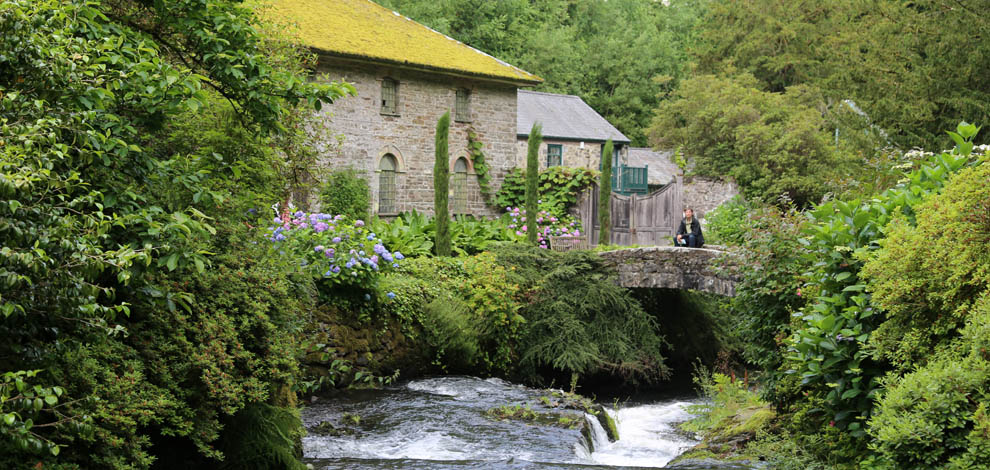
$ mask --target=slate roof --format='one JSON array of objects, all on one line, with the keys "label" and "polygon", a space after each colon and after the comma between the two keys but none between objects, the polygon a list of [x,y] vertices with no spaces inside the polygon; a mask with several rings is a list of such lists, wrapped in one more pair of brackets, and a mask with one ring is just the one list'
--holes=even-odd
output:
[{"label": "slate roof", "polygon": [[681,170],[671,160],[673,153],[672,151],[657,151],[650,148],[631,147],[628,151],[626,164],[633,167],[641,167],[648,166],[648,184],[653,185],[663,185],[668,184],[674,181],[676,176]]},{"label": "slate roof", "polygon": [[373,61],[429,71],[435,71],[462,76],[507,82],[523,86],[533,85],[543,82],[541,78],[440,33],[369,0],[272,0],[271,11],[264,14],[299,25],[298,33],[304,44],[320,52],[344,58]]},{"label": "slate roof", "polygon": [[528,136],[535,122],[541,122],[543,137],[585,141],[604,141],[611,139],[616,143],[627,144],[631,141],[594,110],[578,96],[519,90],[517,90],[517,136]]}]

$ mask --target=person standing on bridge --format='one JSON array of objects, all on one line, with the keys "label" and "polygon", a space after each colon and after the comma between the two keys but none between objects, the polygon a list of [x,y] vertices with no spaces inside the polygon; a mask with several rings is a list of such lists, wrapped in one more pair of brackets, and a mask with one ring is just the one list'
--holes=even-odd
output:
[{"label": "person standing on bridge", "polygon": [[684,217],[681,221],[675,236],[675,246],[695,248],[702,248],[704,241],[700,223],[695,217],[691,208],[684,209]]}]

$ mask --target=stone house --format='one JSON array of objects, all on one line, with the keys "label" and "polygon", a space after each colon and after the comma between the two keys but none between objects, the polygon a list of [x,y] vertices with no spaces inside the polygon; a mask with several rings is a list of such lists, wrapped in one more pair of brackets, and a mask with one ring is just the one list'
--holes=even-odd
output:
[{"label": "stone house", "polygon": [[614,148],[613,161],[615,165],[627,163],[630,140],[600,115],[578,96],[519,90],[517,94],[517,124],[516,167],[525,168],[528,148],[528,137],[534,123],[542,124],[543,142],[540,149],[540,171],[550,166],[578,167],[600,169],[603,148],[606,141],[611,138]]},{"label": "stone house", "polygon": [[433,212],[433,177],[436,121],[447,111],[451,112],[449,147],[451,177],[449,206],[454,214],[492,215],[481,195],[475,165],[468,148],[468,136],[472,131],[482,143],[493,192],[499,188],[506,173],[516,164],[516,90],[541,83],[540,78],[442,34],[368,0],[274,0],[273,13],[299,26],[299,36],[318,56],[317,75],[353,84],[358,95],[341,99],[320,111],[330,120],[332,132],[342,135],[341,145],[328,145],[320,161],[330,169],[353,168],[365,174],[371,189],[372,213],[387,216],[407,211]]}]

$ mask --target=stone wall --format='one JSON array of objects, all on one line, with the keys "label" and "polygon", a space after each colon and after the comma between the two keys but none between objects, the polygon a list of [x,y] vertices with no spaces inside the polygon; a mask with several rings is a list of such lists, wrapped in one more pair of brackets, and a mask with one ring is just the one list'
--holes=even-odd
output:
[{"label": "stone wall", "polygon": [[[516,138],[516,86],[464,79],[438,74],[423,73],[385,66],[354,63],[321,57],[318,74],[327,74],[331,80],[342,80],[354,85],[358,96],[344,98],[320,111],[331,121],[332,132],[344,138],[339,146],[331,142],[324,148],[321,163],[328,169],[352,167],[366,174],[371,189],[372,213],[378,213],[380,160],[386,154],[392,154],[398,161],[396,188],[397,208],[399,212],[415,210],[433,214],[433,179],[435,131],[437,120],[448,110],[453,111],[449,143],[450,169],[458,158],[465,157],[469,160],[468,195],[468,213],[479,215],[495,214],[483,201],[467,148],[468,130],[473,128],[482,142],[489,167],[493,192],[499,188],[506,173],[514,166]],[[380,112],[381,82],[386,77],[399,81],[396,115],[387,115]],[[471,122],[458,122],[453,119],[456,91],[459,87],[470,90]]]},{"label": "stone wall", "polygon": [[[546,169],[548,144],[562,145],[562,166],[576,168],[585,168],[598,169],[600,165],[602,142],[580,142],[550,139],[544,139],[539,151],[539,163],[541,171]],[[515,165],[520,168],[525,168],[528,149],[528,140],[524,137],[520,137],[516,147]]]},{"label": "stone wall", "polygon": [[715,263],[727,261],[724,251],[705,248],[697,249],[673,247],[648,247],[608,251],[599,254],[610,268],[617,270],[620,285],[629,288],[654,288],[698,290],[725,296],[734,296],[736,279],[730,275],[720,273],[715,270]]},{"label": "stone wall", "polygon": [[684,206],[692,208],[702,222],[704,223],[705,214],[709,212],[740,193],[735,183],[704,178],[695,176],[684,180],[682,187],[682,202]]}]

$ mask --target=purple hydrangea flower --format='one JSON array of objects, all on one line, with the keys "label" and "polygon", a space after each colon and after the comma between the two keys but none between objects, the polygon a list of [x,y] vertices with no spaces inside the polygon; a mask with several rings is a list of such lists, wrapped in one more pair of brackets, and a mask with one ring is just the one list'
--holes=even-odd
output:
[{"label": "purple hydrangea flower", "polygon": [[320,245],[316,245],[318,246],[314,247],[314,251],[319,252],[324,250],[325,249],[324,246]]},{"label": "purple hydrangea flower", "polygon": [[336,244],[341,242],[341,238],[339,237],[334,237],[332,240],[332,242]]},{"label": "purple hydrangea flower", "polygon": [[397,251],[393,253],[396,260],[402,260],[405,258],[402,254],[401,252]]},{"label": "purple hydrangea flower", "polygon": [[396,295],[392,292],[389,292],[385,295],[390,299],[394,299]]},{"label": "purple hydrangea flower", "polygon": [[357,227],[362,227],[365,225],[364,221],[359,219],[354,222],[354,225]]}]

